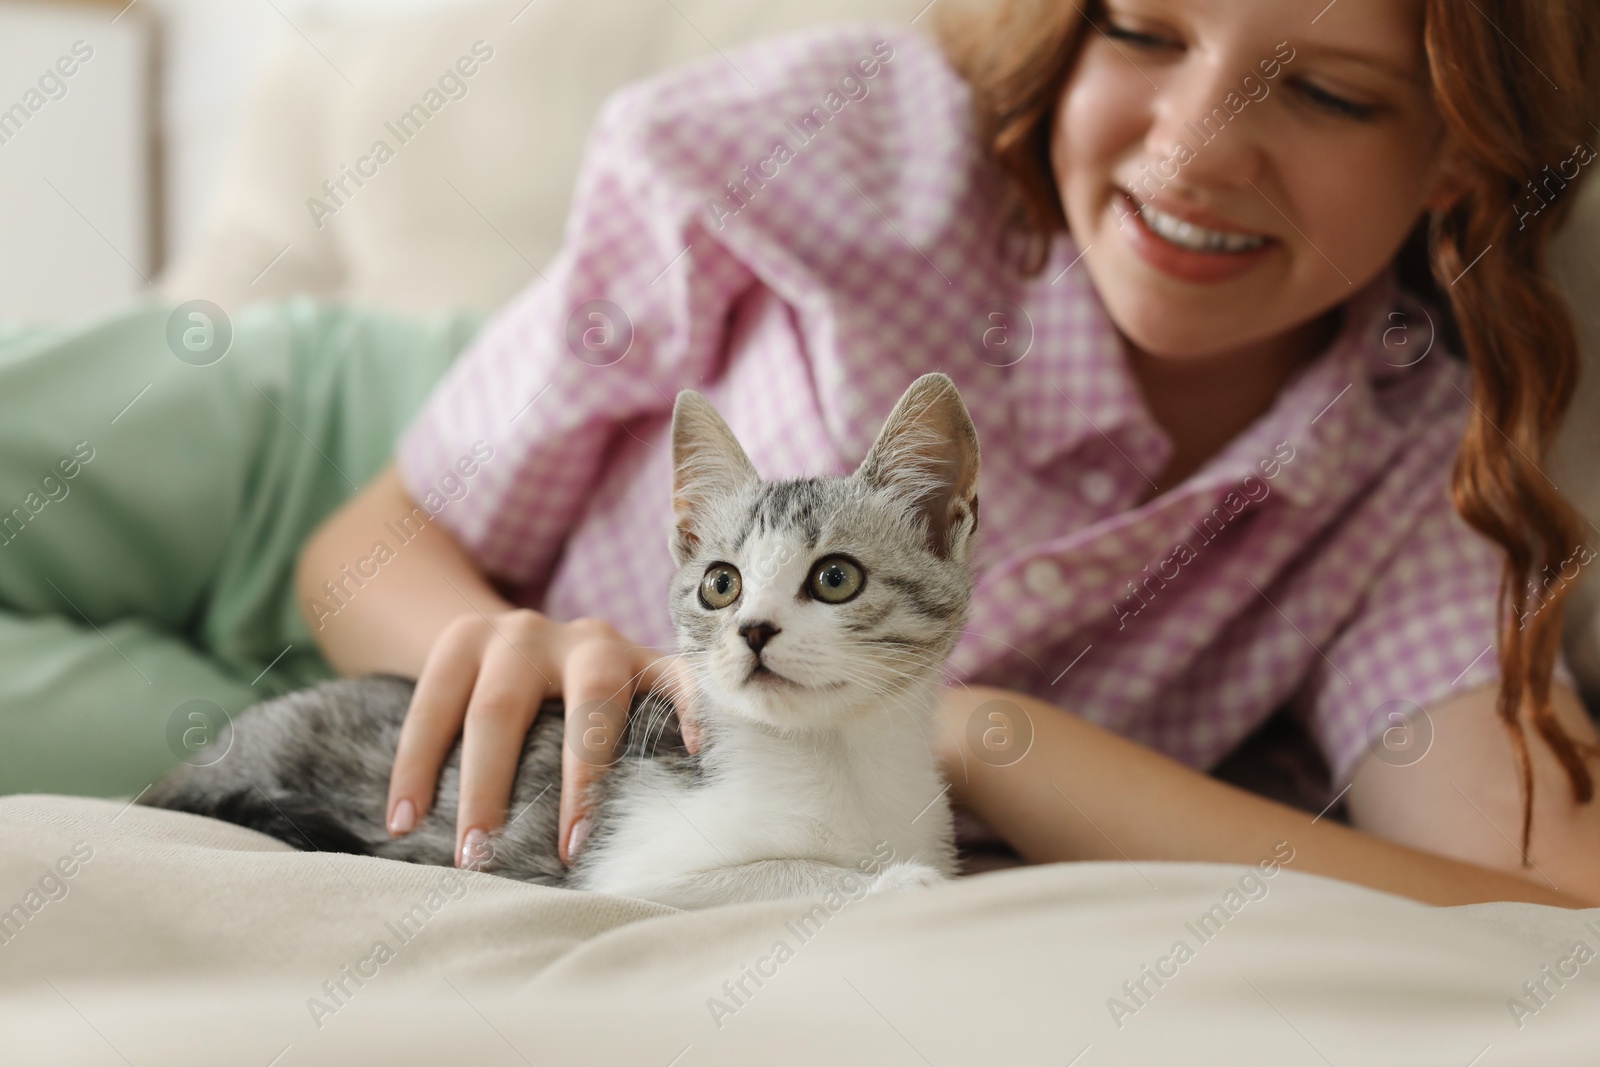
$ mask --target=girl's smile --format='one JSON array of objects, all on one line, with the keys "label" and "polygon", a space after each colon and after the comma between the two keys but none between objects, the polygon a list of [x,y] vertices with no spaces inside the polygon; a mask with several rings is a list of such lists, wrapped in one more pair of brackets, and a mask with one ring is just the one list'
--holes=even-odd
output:
[{"label": "girl's smile", "polygon": [[1426,210],[1454,193],[1446,169],[1452,156],[1430,94],[1420,39],[1421,0],[1344,0],[1317,20],[1303,7],[1270,0],[1106,0],[1091,10],[1093,25],[1058,99],[1051,139],[1051,164],[1068,225],[1111,318],[1133,348],[1158,363],[1265,353],[1287,367],[1315,353],[1305,348],[1323,335],[1302,328],[1336,309],[1388,265]]},{"label": "girl's smile", "polygon": [[1149,266],[1176,279],[1196,283],[1227,281],[1257,267],[1281,246],[1269,235],[1248,232],[1221,221],[1218,217],[1182,204],[1170,204],[1158,207],[1154,202],[1141,203],[1130,194],[1123,192],[1124,206],[1113,200],[1110,209],[1118,215],[1119,231],[1136,254]]}]

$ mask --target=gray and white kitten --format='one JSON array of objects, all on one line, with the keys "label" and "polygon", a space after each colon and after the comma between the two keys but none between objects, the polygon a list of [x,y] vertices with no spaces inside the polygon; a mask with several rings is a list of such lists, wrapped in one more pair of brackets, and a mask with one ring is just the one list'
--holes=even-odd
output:
[{"label": "gray and white kitten", "polygon": [[[955,873],[952,818],[930,744],[941,669],[964,625],[972,587],[969,560],[977,524],[978,443],[966,409],[949,377],[930,373],[912,383],[859,468],[848,477],[762,482],[729,428],[704,397],[688,389],[678,394],[671,423],[674,461],[671,611],[681,653],[697,688],[698,753],[687,753],[670,702],[660,693],[636,696],[616,764],[592,788],[593,829],[569,870],[556,857],[564,718],[560,700],[549,700],[527,735],[506,825],[491,835],[484,869],[507,877],[692,907],[824,892],[871,869],[873,890],[930,884]],[[454,863],[459,741],[440,776],[435,804],[412,833],[392,839],[384,826],[388,782],[413,683],[382,676],[331,682],[258,705],[239,715],[226,756],[210,766],[184,766],[146,793],[141,803],[213,816],[264,831],[300,848],[357,853],[445,866]]]}]

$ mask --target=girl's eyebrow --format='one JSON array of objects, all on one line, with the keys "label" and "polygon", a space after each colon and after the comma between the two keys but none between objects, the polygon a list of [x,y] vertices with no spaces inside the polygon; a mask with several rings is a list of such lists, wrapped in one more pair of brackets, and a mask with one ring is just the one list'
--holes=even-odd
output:
[{"label": "girl's eyebrow", "polygon": [[1325,45],[1307,45],[1300,48],[1301,54],[1314,58],[1324,58],[1346,61],[1366,67],[1386,77],[1408,84],[1412,84],[1422,79],[1422,72],[1417,65],[1407,65],[1371,52]]}]

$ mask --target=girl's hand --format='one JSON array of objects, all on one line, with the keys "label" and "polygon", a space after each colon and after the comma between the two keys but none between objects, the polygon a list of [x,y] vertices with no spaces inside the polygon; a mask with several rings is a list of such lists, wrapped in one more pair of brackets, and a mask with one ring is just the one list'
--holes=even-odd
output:
[{"label": "girl's hand", "polygon": [[[682,709],[693,686],[680,660],[631,643],[604,621],[586,618],[562,624],[526,608],[494,614],[463,615],[447,625],[431,648],[401,730],[386,809],[388,829],[394,836],[410,832],[430,810],[440,770],[458,735],[462,737],[456,854],[457,867],[480,867],[488,857],[486,836],[504,821],[527,732],[547,697],[563,695],[567,709],[558,830],[558,855],[568,864],[588,832],[588,813],[581,808],[589,784],[611,765],[636,687],[661,689]],[[694,731],[684,722],[686,742]]]}]

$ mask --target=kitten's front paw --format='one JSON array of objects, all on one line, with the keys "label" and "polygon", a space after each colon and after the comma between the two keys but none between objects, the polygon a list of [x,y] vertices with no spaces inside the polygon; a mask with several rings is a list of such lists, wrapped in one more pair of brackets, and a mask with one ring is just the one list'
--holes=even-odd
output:
[{"label": "kitten's front paw", "polygon": [[868,890],[869,894],[923,888],[940,884],[947,880],[936,868],[920,862],[903,861],[891,864],[876,877]]}]

